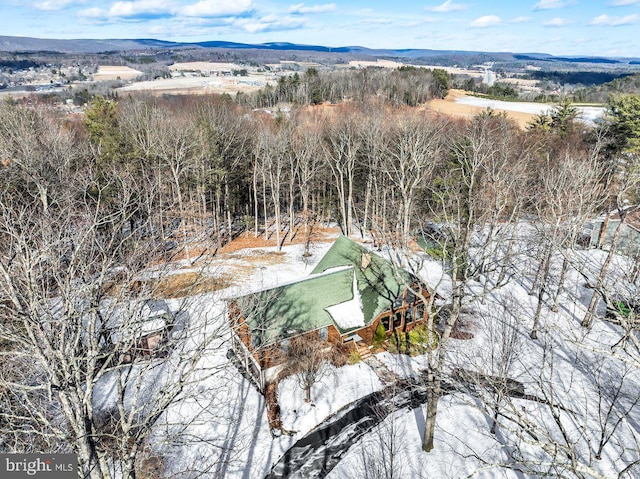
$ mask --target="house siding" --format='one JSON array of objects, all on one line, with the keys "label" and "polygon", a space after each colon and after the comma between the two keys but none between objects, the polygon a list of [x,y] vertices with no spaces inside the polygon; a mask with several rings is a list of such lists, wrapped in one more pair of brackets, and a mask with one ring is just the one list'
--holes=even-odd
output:
[{"label": "house siding", "polygon": [[[419,325],[424,324],[428,317],[426,306],[420,297],[424,297],[428,300],[430,296],[429,291],[421,287],[421,295],[413,295],[408,288],[401,293],[393,304],[379,315],[366,327],[341,334],[335,325],[331,324],[324,327],[286,338],[286,342],[301,339],[313,340],[325,337],[328,344],[351,344],[355,349],[355,342],[346,339],[357,333],[367,345],[372,345],[375,333],[380,323],[386,318],[386,333],[388,338],[396,331],[407,332]],[[244,318],[235,301],[231,301],[228,306],[230,324],[234,338],[232,342],[235,352],[240,357],[245,368],[262,392],[268,381],[273,380],[281,370],[281,366],[286,362],[286,354],[283,348],[283,339],[271,344],[257,349],[253,349],[251,334]],[[407,316],[409,310],[414,311],[410,322]],[[419,286],[415,283],[411,289],[416,290]],[[254,367],[258,368],[260,372],[253,371]],[[418,311],[422,312],[419,316]],[[251,359],[247,358],[249,354]]]}]

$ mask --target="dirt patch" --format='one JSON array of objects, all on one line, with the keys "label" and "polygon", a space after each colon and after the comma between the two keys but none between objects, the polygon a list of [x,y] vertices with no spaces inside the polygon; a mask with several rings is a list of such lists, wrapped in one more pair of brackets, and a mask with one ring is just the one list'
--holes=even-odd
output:
[{"label": "dirt patch", "polygon": [[153,292],[153,297],[164,298],[179,298],[198,294],[218,291],[227,288],[233,284],[231,276],[224,274],[216,277],[203,275],[201,272],[186,272],[173,274],[154,280],[141,282],[141,286],[149,287]]},{"label": "dirt patch", "polygon": [[282,263],[287,253],[282,252],[270,251],[255,249],[245,254],[237,253],[228,253],[222,254],[219,258],[225,261],[233,260],[240,263],[233,265],[226,265],[231,272],[234,277],[245,277],[252,274],[259,267],[275,265]]},{"label": "dirt patch", "polygon": [[[275,233],[269,232],[266,236],[263,232],[256,238],[254,232],[248,231],[243,233],[233,240],[221,248],[220,253],[233,253],[246,248],[260,248],[273,247],[277,246]],[[325,243],[334,241],[340,232],[338,227],[321,227],[315,226],[313,229],[313,242]],[[284,241],[283,245],[298,244],[304,244],[307,240],[303,227],[297,227],[292,237],[287,236]]]}]

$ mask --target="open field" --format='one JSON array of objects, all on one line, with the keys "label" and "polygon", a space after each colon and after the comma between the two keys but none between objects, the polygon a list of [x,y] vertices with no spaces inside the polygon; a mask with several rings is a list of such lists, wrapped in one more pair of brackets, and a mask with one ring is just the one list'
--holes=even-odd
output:
[{"label": "open field", "polygon": [[159,95],[167,93],[172,94],[209,94],[216,93],[220,94],[225,93],[233,95],[238,92],[249,93],[256,92],[271,82],[263,76],[255,77],[179,77],[140,82],[117,89],[118,93],[142,92],[146,92]]},{"label": "open field", "polygon": [[[469,96],[463,90],[451,90],[445,99],[433,100],[426,106],[436,112],[458,117],[470,118],[490,108],[495,111],[504,112],[523,128],[537,115],[547,112],[554,107],[550,104],[527,102],[512,102]],[[591,123],[597,118],[604,114],[604,108],[597,106],[578,106],[579,118],[586,123]]]},{"label": "open field", "polygon": [[520,78],[498,78],[496,82],[510,84],[524,91],[535,92],[541,92],[543,89],[537,86],[540,82],[537,80],[526,79]]},{"label": "open field", "polygon": [[211,72],[215,72],[239,70],[243,67],[233,63],[207,62],[186,62],[184,63],[176,63],[169,66],[169,70],[173,72],[180,71],[190,71]]},{"label": "open field", "polygon": [[[427,103],[427,107],[433,111],[456,117],[466,118],[468,119],[486,110],[486,107],[465,103],[461,103],[456,100],[463,98],[468,98],[463,90],[451,90],[445,99],[435,99]],[[507,114],[523,128],[532,120],[535,114],[528,112],[508,111]]]},{"label": "open field", "polygon": [[93,79],[96,81],[119,80],[130,80],[144,74],[142,72],[126,66],[98,66],[98,72],[93,75]]}]

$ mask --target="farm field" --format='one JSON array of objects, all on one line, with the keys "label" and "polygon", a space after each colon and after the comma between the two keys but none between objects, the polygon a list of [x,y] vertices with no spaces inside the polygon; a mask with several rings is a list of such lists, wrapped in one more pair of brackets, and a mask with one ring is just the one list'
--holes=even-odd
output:
[{"label": "farm field", "polygon": [[[510,102],[470,96],[461,90],[451,90],[445,99],[436,99],[428,102],[427,107],[436,112],[469,119],[489,108],[496,111],[505,112],[523,128],[537,115],[547,112],[552,109],[554,105],[530,102]],[[588,123],[592,123],[597,118],[604,114],[604,108],[595,106],[578,106],[579,118]]]},{"label": "farm field", "polygon": [[145,92],[159,95],[167,93],[170,94],[207,94],[216,93],[221,94],[225,93],[233,95],[238,92],[249,93],[255,92],[272,82],[263,76],[233,77],[192,77],[186,76],[133,83],[116,90],[120,93]]},{"label": "farm field", "polygon": [[239,70],[243,67],[233,63],[209,62],[182,62],[180,63],[175,63],[169,66],[169,70],[173,72],[184,71],[199,71],[203,72],[220,71],[226,71]]},{"label": "farm field", "polygon": [[93,76],[94,81],[121,80],[131,80],[143,74],[143,72],[134,69],[126,66],[109,66],[103,65],[98,67],[98,71]]}]

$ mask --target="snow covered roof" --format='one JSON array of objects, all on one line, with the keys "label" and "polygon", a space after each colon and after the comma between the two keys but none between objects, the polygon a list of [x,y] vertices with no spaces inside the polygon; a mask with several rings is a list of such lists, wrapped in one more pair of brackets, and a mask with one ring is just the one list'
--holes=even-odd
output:
[{"label": "snow covered roof", "polygon": [[392,263],[348,238],[340,236],[306,279],[237,298],[236,302],[243,314],[249,327],[255,347],[266,346],[278,340],[334,324],[341,334],[367,326],[397,298],[412,277],[408,272],[394,268]]},{"label": "snow covered roof", "polygon": [[345,330],[360,328],[365,326],[365,319],[362,310],[362,300],[357,286],[357,282],[354,270],[353,275],[353,299],[325,308],[333,320],[340,329]]},{"label": "snow covered roof", "polygon": [[311,274],[318,274],[333,268],[341,266],[353,266],[358,288],[362,303],[362,309],[366,324],[369,324],[393,302],[409,283],[410,285],[414,278],[406,271],[395,266],[388,260],[370,251],[363,246],[343,236],[340,236],[313,270]]},{"label": "snow covered roof", "polygon": [[133,301],[129,304],[121,306],[117,306],[110,311],[106,313],[107,320],[105,325],[111,336],[111,340],[115,342],[123,342],[138,339],[145,336],[162,330],[167,327],[172,320],[172,314],[166,302],[162,300],[145,300],[143,301]]}]

